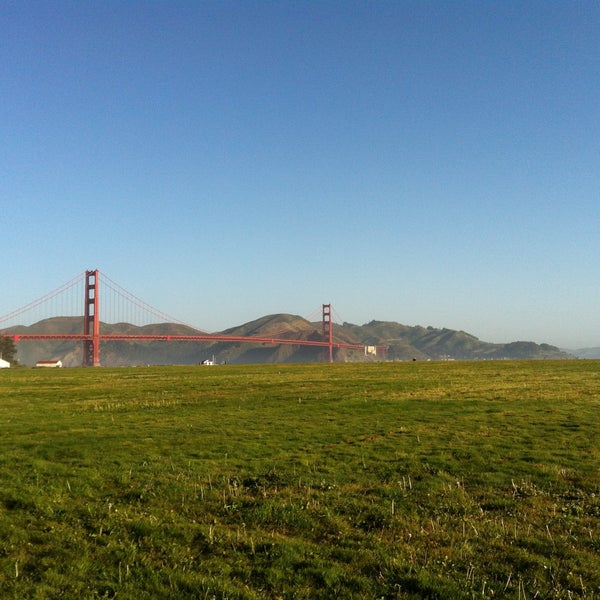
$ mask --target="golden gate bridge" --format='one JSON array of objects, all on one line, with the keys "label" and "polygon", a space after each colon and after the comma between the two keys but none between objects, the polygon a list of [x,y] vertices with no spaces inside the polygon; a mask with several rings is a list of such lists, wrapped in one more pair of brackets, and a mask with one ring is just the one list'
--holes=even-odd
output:
[{"label": "golden gate bridge", "polygon": [[[209,333],[192,327],[154,308],[126,290],[96,269],[86,271],[48,294],[0,318],[0,335],[11,338],[17,343],[36,340],[81,342],[83,346],[83,367],[100,367],[100,343],[110,341],[221,342],[323,347],[325,360],[334,362],[334,349],[344,349],[363,350],[374,355],[385,353],[385,346],[371,346],[334,340],[332,304],[323,304],[321,311],[321,339],[292,339],[284,337],[233,335]],[[123,320],[123,305],[129,307],[128,319],[134,323],[136,315],[143,313],[163,322],[189,326],[193,333],[186,335],[129,333],[101,333],[101,305],[108,317],[103,322],[114,321],[117,312]],[[79,316],[83,313],[81,333],[38,333],[22,332],[23,328],[15,323],[32,312],[40,315],[40,307],[52,303],[52,308],[62,314],[53,316]],[[73,309],[74,299],[81,308]],[[83,303],[80,295],[83,287]],[[2,328],[3,324],[11,323]]]}]

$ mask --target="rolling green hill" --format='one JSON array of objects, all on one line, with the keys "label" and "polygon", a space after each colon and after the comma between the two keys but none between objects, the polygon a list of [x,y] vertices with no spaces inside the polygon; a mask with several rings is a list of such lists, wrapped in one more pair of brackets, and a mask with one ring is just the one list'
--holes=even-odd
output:
[{"label": "rolling green hill", "polygon": [[518,341],[505,344],[497,344],[481,341],[476,337],[463,331],[417,326],[408,326],[394,322],[371,321],[370,323],[360,326],[346,323],[342,326],[367,344],[386,344],[388,348],[388,359],[397,360],[406,360],[412,357],[421,360],[444,360],[455,359],[459,360],[488,359],[550,359],[573,358],[570,354],[550,345],[531,342]]}]

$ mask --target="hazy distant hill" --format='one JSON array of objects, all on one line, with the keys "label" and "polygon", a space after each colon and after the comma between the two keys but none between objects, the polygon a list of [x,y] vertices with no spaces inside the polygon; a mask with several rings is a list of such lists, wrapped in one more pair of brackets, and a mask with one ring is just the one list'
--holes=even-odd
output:
[{"label": "hazy distant hill", "polygon": [[[495,344],[484,342],[465,332],[431,327],[409,326],[394,322],[372,321],[364,325],[345,324],[333,326],[334,340],[365,345],[383,345],[388,347],[385,358],[389,360],[508,359],[566,359],[574,356],[553,346],[520,341],[506,344]],[[103,366],[115,366],[158,364],[195,364],[214,356],[216,362],[240,363],[314,362],[323,360],[324,352],[322,348],[305,346],[218,342],[105,342],[101,344],[100,359]],[[228,335],[274,337],[286,339],[321,340],[321,322],[312,323],[299,316],[276,313],[221,332]],[[62,359],[64,366],[79,366],[82,361],[82,344],[71,342],[18,342],[18,361],[31,366],[39,359]],[[127,323],[111,324],[101,323],[101,333],[180,335],[193,335],[196,331],[183,325],[163,323],[138,327]],[[70,317],[58,317],[38,322],[28,327],[13,328],[14,333],[81,333],[82,318]],[[335,350],[335,360],[355,361],[380,360],[385,357],[366,357],[362,350]]]},{"label": "hazy distant hill", "polygon": [[578,358],[589,359],[600,359],[600,347],[594,347],[592,348],[585,348],[571,351],[571,353]]}]

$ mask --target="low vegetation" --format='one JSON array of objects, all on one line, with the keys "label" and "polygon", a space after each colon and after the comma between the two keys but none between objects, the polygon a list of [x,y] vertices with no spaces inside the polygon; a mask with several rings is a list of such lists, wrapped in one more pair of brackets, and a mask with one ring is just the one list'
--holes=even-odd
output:
[{"label": "low vegetation", "polygon": [[600,361],[523,362],[342,364],[22,370],[0,371],[0,598],[213,598],[217,599],[308,598],[565,598],[600,598],[600,446]]}]

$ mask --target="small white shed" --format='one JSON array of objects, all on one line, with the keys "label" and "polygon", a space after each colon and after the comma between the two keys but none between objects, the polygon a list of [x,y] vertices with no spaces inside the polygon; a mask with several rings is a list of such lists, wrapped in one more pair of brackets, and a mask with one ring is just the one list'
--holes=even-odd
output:
[{"label": "small white shed", "polygon": [[60,368],[64,365],[62,365],[62,361],[58,360],[40,360],[36,362],[36,367],[41,368]]},{"label": "small white shed", "polygon": [[7,361],[1,358],[0,359],[0,368],[10,368],[10,363]]}]

